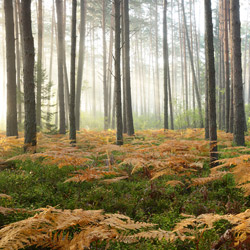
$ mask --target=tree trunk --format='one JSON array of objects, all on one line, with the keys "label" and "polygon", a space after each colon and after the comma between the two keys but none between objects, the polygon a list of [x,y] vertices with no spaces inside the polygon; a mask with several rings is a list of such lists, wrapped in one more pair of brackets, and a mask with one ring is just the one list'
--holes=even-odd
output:
[{"label": "tree trunk", "polygon": [[187,123],[188,128],[190,125],[189,115],[188,113],[189,107],[188,102],[189,104],[188,100],[189,98],[188,91],[188,79],[187,66],[186,45],[186,35],[184,31],[183,47],[184,55],[184,69],[185,75],[184,73],[185,79],[184,77],[185,87],[185,107]]},{"label": "tree trunk", "polygon": [[70,87],[70,110],[69,114],[70,128],[70,137],[71,143],[76,143],[76,133],[75,114],[75,72],[76,52],[76,16],[77,4],[77,0],[72,0],[72,18],[71,37],[71,68]]},{"label": "tree trunk", "polygon": [[63,9],[63,38],[64,36],[63,49],[64,52],[63,57],[63,71],[64,87],[65,105],[65,125],[67,129],[69,125],[69,108],[70,104],[69,89],[69,82],[68,78],[67,65],[66,60],[67,62],[66,51],[65,42],[66,24],[66,12],[67,8],[66,4],[66,0],[64,0]]},{"label": "tree trunk", "polygon": [[110,33],[109,50],[108,67],[107,77],[108,91],[108,98],[107,96],[108,102],[108,127],[112,126],[111,125],[111,117],[112,111],[111,113],[112,105],[111,107],[112,93],[112,78],[111,76],[113,64],[113,42],[114,44],[113,38],[114,20],[114,6],[112,6],[111,22],[110,29]]},{"label": "tree trunk", "polygon": [[243,91],[242,77],[241,54],[241,45],[240,28],[241,30],[239,11],[239,0],[230,0],[231,27],[232,37],[231,35],[232,41],[232,54],[234,59],[233,62],[233,77],[234,99],[234,142],[239,146],[244,146],[245,144],[244,130],[245,128],[244,110]]},{"label": "tree trunk", "polygon": [[25,119],[25,130],[24,151],[27,151],[31,147],[36,145],[36,122],[35,97],[34,74],[34,59],[35,55],[34,48],[34,42],[32,34],[31,17],[31,0],[21,1],[22,21],[23,42],[24,48],[24,55],[23,78],[24,85]]},{"label": "tree trunk", "polygon": [[124,28],[124,38],[125,42],[124,46],[125,62],[125,89],[126,95],[125,93],[126,102],[125,100],[126,108],[126,112],[127,132],[129,136],[135,135],[134,134],[134,129],[133,118],[132,107],[131,88],[130,67],[130,40],[129,36],[130,32],[129,29],[129,0],[123,0],[123,8]]},{"label": "tree trunk", "polygon": [[229,71],[229,58],[228,39],[228,0],[224,0],[224,47],[225,73],[225,91],[226,105],[225,122],[226,128],[226,132],[229,132],[229,128],[230,106],[230,90]]},{"label": "tree trunk", "polygon": [[168,123],[168,76],[169,72],[168,71],[168,63],[167,38],[167,0],[164,0],[163,15],[163,52],[164,70],[164,130],[166,130],[169,128]]},{"label": "tree trunk", "polygon": [[158,0],[155,1],[156,6],[155,21],[155,35],[156,33],[155,37],[156,41],[155,43],[156,61],[155,60],[156,67],[156,86],[155,85],[156,92],[156,118],[160,120],[160,116],[161,112],[160,107],[160,95],[159,78],[159,57],[158,40]]},{"label": "tree trunk", "polygon": [[107,130],[108,128],[108,97],[107,78],[107,68],[106,43],[106,0],[102,0],[102,12],[103,10],[102,17],[102,28],[103,46],[103,87],[104,105],[104,130]]},{"label": "tree trunk", "polygon": [[42,128],[41,118],[42,108],[41,101],[42,92],[43,72],[42,60],[43,42],[43,0],[38,0],[38,46],[37,65],[37,87],[36,106],[36,116],[37,128],[39,131],[41,127]]},{"label": "tree trunk", "polygon": [[85,43],[86,23],[86,10],[87,0],[81,0],[81,13],[80,30],[79,49],[78,69],[77,74],[77,81],[76,100],[76,104],[75,108],[76,116],[76,129],[79,130],[80,128],[80,116],[81,96],[82,83],[83,73],[84,60],[85,48]]},{"label": "tree trunk", "polygon": [[200,120],[200,126],[201,128],[204,127],[203,123],[203,119],[201,103],[200,95],[198,87],[198,85],[195,73],[193,58],[193,56],[191,52],[190,40],[189,39],[187,26],[185,12],[184,5],[184,1],[182,0],[182,1],[183,19],[185,28],[186,38],[187,43],[188,47],[190,61],[192,73],[194,83],[195,87],[196,97],[198,105]]},{"label": "tree trunk", "polygon": [[18,14],[18,8],[16,0],[14,3],[15,15],[15,33],[16,51],[16,67],[17,73],[16,77],[17,85],[17,102],[18,120],[18,124],[21,125],[22,121],[22,109],[21,90],[21,67],[20,52],[20,48],[19,44],[20,40],[20,35],[18,21],[19,23]]},{"label": "tree trunk", "polygon": [[16,82],[15,51],[15,46],[14,29],[13,6],[12,1],[6,0],[4,0],[5,19],[6,39],[6,51],[7,73],[7,110],[6,131],[6,135],[9,136],[18,136],[17,119],[17,113],[16,90]]},{"label": "tree trunk", "polygon": [[123,87],[122,96],[122,106],[123,124],[123,133],[127,133],[127,123],[126,106],[126,92],[125,87],[126,89],[125,83],[126,85],[125,76],[125,39],[124,18],[124,1],[121,1],[121,25],[122,29],[121,30],[121,34],[122,42],[121,40],[122,54],[122,89]]},{"label": "tree trunk", "polygon": [[51,96],[52,78],[53,61],[54,49],[54,33],[55,23],[55,19],[54,0],[52,3],[52,17],[51,24],[52,22],[51,33],[50,50],[50,56],[49,73],[49,78],[48,78],[50,87],[49,85],[48,99],[47,114],[46,123],[47,121],[47,128],[49,128],[48,126],[51,119],[50,109],[51,103]]},{"label": "tree trunk", "polygon": [[64,48],[63,23],[63,4],[62,0],[56,0],[57,18],[57,22],[58,42],[58,52],[57,50],[58,56],[57,54],[58,60],[58,81],[59,101],[59,117],[60,123],[59,121],[60,126],[59,131],[60,134],[65,134],[66,132],[65,119],[65,115],[64,94],[64,80],[63,76],[64,56]]},{"label": "tree trunk", "polygon": [[120,0],[114,0],[115,12],[115,82],[116,102],[116,121],[117,127],[116,140],[116,144],[119,145],[123,145],[123,135],[122,130],[123,132],[122,123],[122,114],[121,93],[121,78],[120,71],[121,73],[120,64],[120,14]]},{"label": "tree trunk", "polygon": [[95,32],[95,28],[93,24],[92,31],[92,37],[91,41],[92,41],[91,47],[92,59],[92,108],[93,116],[96,117],[96,85],[96,77],[95,60]]},{"label": "tree trunk", "polygon": [[248,104],[250,104],[250,40],[249,42],[249,50],[248,65]]},{"label": "tree trunk", "polygon": [[216,114],[216,97],[215,74],[214,56],[213,33],[212,13],[211,6],[211,0],[204,0],[205,10],[205,24],[206,30],[205,39],[206,61],[206,75],[208,86],[208,95],[209,117],[209,128],[210,150],[210,162],[212,163],[216,160],[218,159],[217,148],[217,137]]}]

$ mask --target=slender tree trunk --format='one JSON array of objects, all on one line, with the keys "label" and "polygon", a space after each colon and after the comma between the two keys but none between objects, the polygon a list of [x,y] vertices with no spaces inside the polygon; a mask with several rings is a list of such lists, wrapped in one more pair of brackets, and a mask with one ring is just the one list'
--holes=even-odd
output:
[{"label": "slender tree trunk", "polygon": [[58,42],[58,53],[57,58],[58,56],[58,84],[59,98],[59,102],[60,126],[59,130],[60,134],[65,134],[66,132],[65,119],[65,114],[64,95],[64,82],[63,73],[64,57],[63,59],[64,52],[64,48],[63,23],[63,4],[62,0],[56,0],[57,18],[57,22]]},{"label": "slender tree trunk", "polygon": [[160,120],[161,109],[160,108],[160,95],[159,78],[159,56],[158,39],[158,0],[155,1],[156,6],[155,21],[155,32],[156,45],[155,49],[156,53],[156,62],[155,60],[156,66],[155,66],[156,68],[156,118]]},{"label": "slender tree trunk", "polygon": [[229,57],[228,38],[228,0],[224,0],[224,47],[225,73],[225,91],[226,105],[225,122],[226,128],[226,132],[229,132],[229,128],[230,106],[230,90],[229,71]]},{"label": "slender tree trunk", "polygon": [[123,10],[124,26],[124,38],[125,42],[124,46],[125,60],[125,90],[126,94],[125,95],[126,99],[125,104],[126,102],[126,111],[127,131],[128,135],[130,136],[134,135],[134,128],[133,119],[132,106],[131,87],[130,66],[130,42],[129,33],[130,35],[129,26],[129,0],[123,0],[124,2]]},{"label": "slender tree trunk", "polygon": [[222,57],[221,53],[222,49],[221,50],[222,44],[221,46],[221,42],[220,40],[219,56],[219,80],[218,78],[219,84],[219,89],[218,108],[219,122],[218,120],[219,126],[220,131],[222,128]]},{"label": "slender tree trunk", "polygon": [[[47,112],[47,116],[46,120],[47,122],[47,126],[48,126],[51,119],[50,109],[51,103],[51,96],[52,78],[53,61],[54,49],[54,37],[55,19],[55,15],[54,4],[54,0],[52,3],[52,13],[51,26],[52,26],[51,30],[51,34],[50,51],[50,56],[49,73],[49,84],[48,101]],[[48,128],[50,127],[46,127]]]},{"label": "slender tree trunk", "polygon": [[[2,71],[2,82],[3,88],[2,99],[4,103],[7,103],[6,98],[6,57],[5,44],[6,43],[2,42],[2,60],[3,64]],[[1,21],[2,27],[2,39],[6,38],[5,21],[4,4],[4,0],[2,3],[2,10],[1,8],[2,17]],[[6,119],[6,115],[3,111],[2,114],[1,120],[5,120]]]},{"label": "slender tree trunk", "polygon": [[167,0],[164,0],[163,13],[163,53],[164,71],[164,130],[166,130],[169,128],[168,123],[168,73],[169,75],[168,67],[168,63],[167,38]]},{"label": "slender tree trunk", "polygon": [[210,162],[212,163],[216,160],[218,159],[217,148],[217,137],[216,114],[216,97],[215,74],[214,56],[213,33],[212,13],[211,6],[211,0],[204,0],[205,10],[205,21],[206,33],[205,37],[206,59],[206,75],[208,86],[208,95],[209,117],[209,128],[210,150]]},{"label": "slender tree trunk", "polygon": [[122,54],[122,92],[122,106],[123,124],[123,133],[127,133],[127,123],[126,106],[126,92],[125,87],[126,89],[125,72],[125,37],[124,20],[124,1],[122,0],[121,3],[121,40],[122,38],[121,44],[122,50],[121,48]]},{"label": "slender tree trunk", "polygon": [[121,84],[120,55],[120,37],[121,33],[120,28],[120,0],[114,0],[115,12],[115,82],[116,102],[116,122],[117,126],[116,143],[118,145],[123,145],[123,135],[122,130],[123,132],[122,123],[122,113],[121,92]]},{"label": "slender tree trunk", "polygon": [[64,51],[63,56],[63,71],[64,87],[65,105],[65,123],[67,129],[69,126],[69,111],[70,105],[69,88],[69,84],[67,67],[66,46],[65,42],[66,24],[66,11],[67,9],[66,0],[64,0],[63,5],[63,35],[64,39],[63,44]]},{"label": "slender tree trunk", "polygon": [[86,23],[86,10],[87,0],[81,0],[81,13],[80,30],[79,49],[78,69],[77,74],[77,80],[76,99],[76,104],[75,108],[76,116],[76,129],[79,130],[80,128],[80,116],[81,96],[82,83],[83,73],[84,60],[85,48],[85,43]]},{"label": "slender tree trunk", "polygon": [[72,18],[71,37],[71,68],[70,87],[70,110],[69,115],[70,115],[69,119],[70,123],[70,137],[71,143],[76,143],[76,133],[75,114],[75,74],[76,54],[76,18],[77,4],[77,0],[72,0]]},{"label": "slender tree trunk", "polygon": [[184,79],[185,85],[185,109],[186,113],[187,125],[189,128],[190,124],[189,116],[188,112],[189,108],[188,102],[189,104],[188,99],[189,99],[188,96],[189,96],[188,93],[188,81],[187,68],[187,64],[186,47],[186,35],[184,31],[183,47],[184,55],[184,69],[185,75],[184,73],[185,77]]},{"label": "slender tree trunk", "polygon": [[111,75],[113,66],[113,45],[114,41],[113,37],[114,21],[114,6],[112,5],[111,23],[110,28],[110,33],[109,50],[108,67],[107,77],[107,81],[108,87],[107,85],[108,91],[108,98],[107,96],[108,102],[108,127],[112,126],[111,125],[111,117],[112,111],[111,113],[112,105],[111,107],[112,93],[112,79]]},{"label": "slender tree trunk", "polygon": [[92,41],[91,39],[92,43],[91,47],[92,59],[92,111],[95,118],[96,116],[96,76],[95,72],[96,74],[95,67],[95,42],[94,44],[95,38],[95,29],[93,25],[92,30]]},{"label": "slender tree trunk", "polygon": [[108,128],[108,96],[107,77],[107,59],[106,53],[107,55],[106,48],[106,0],[102,0],[102,12],[103,10],[102,19],[102,28],[103,46],[103,87],[104,105],[104,130],[107,130]]},{"label": "slender tree trunk", "polygon": [[195,73],[193,58],[193,56],[191,52],[190,40],[189,39],[187,26],[185,12],[184,5],[184,1],[182,0],[182,1],[183,19],[185,28],[186,38],[187,43],[188,47],[190,61],[192,73],[193,78],[195,86],[196,97],[198,105],[200,120],[200,126],[201,128],[204,127],[203,123],[203,119],[201,103],[200,95],[198,87],[198,85]]},{"label": "slender tree trunk", "polygon": [[41,118],[42,108],[41,100],[42,92],[43,72],[42,60],[43,42],[43,0],[38,0],[38,46],[37,65],[37,83],[36,110],[36,114],[37,128],[39,131],[41,127],[42,128]]},{"label": "slender tree trunk", "polygon": [[249,50],[248,65],[248,104],[250,104],[250,40],[249,42]]},{"label": "slender tree trunk", "polygon": [[24,89],[25,111],[25,134],[24,147],[24,151],[26,151],[31,147],[36,145],[36,122],[35,97],[34,74],[34,59],[35,55],[34,48],[34,42],[32,34],[31,17],[31,0],[21,1],[22,23],[22,27],[24,51],[24,58],[23,75]]},{"label": "slender tree trunk", "polygon": [[18,136],[17,119],[16,85],[16,71],[15,60],[16,62],[15,53],[15,46],[14,29],[13,6],[13,5],[12,1],[6,0],[4,0],[5,19],[6,39],[6,51],[7,73],[7,110],[6,131],[6,135],[9,136]]},{"label": "slender tree trunk", "polygon": [[18,8],[16,0],[14,3],[15,15],[15,33],[16,39],[15,37],[16,47],[16,67],[17,73],[16,77],[17,85],[17,101],[18,119],[18,124],[21,125],[22,121],[22,111],[21,92],[21,67],[20,52],[20,48],[19,44],[20,40],[19,38],[20,36],[19,32],[18,17]]},{"label": "slender tree trunk", "polygon": [[239,0],[230,0],[231,27],[232,37],[231,35],[232,41],[232,54],[234,58],[233,63],[233,73],[234,79],[233,77],[234,99],[234,142],[238,145],[245,145],[244,129],[245,127],[244,111],[243,90],[242,78],[241,53],[241,38],[240,33],[241,25],[240,27],[239,4]]}]

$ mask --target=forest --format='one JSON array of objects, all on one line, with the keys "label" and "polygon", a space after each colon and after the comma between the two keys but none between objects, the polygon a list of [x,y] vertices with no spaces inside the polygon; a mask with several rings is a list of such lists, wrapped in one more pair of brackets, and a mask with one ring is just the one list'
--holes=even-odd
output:
[{"label": "forest", "polygon": [[7,250],[25,249],[30,250],[138,249],[203,250],[229,249],[244,250],[250,249],[250,30],[249,22],[250,2],[245,0],[41,0],[0,0],[0,94],[0,205],[0,249]]}]

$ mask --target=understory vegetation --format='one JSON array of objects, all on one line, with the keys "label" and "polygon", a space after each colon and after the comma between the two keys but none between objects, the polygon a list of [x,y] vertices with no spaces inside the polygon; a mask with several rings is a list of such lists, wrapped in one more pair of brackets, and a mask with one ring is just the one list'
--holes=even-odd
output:
[{"label": "understory vegetation", "polygon": [[[123,146],[115,146],[115,131],[100,132],[84,130],[78,133],[78,141],[74,147],[70,146],[68,137],[61,135],[38,134],[38,148],[33,148],[29,154],[23,154],[23,138],[7,138],[1,133],[0,164],[0,249],[158,249],[217,249],[219,243],[222,249],[248,249],[250,214],[250,176],[249,172],[250,162],[250,147],[232,147],[232,135],[222,132],[218,134],[218,145],[220,156],[217,167],[209,168],[209,142],[204,140],[204,129],[189,129],[175,131],[151,130],[137,132],[135,136],[126,138]],[[224,241],[226,231],[230,237]],[[250,138],[246,137],[248,143]]]}]

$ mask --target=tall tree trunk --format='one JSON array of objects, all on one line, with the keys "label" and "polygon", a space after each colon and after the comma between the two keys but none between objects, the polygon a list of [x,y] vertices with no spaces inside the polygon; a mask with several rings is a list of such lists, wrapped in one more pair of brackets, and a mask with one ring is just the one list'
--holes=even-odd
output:
[{"label": "tall tree trunk", "polygon": [[230,106],[230,90],[229,71],[229,57],[228,38],[228,0],[224,0],[224,47],[225,73],[225,91],[226,105],[225,122],[226,128],[226,132],[229,132],[229,128]]},{"label": "tall tree trunk", "polygon": [[69,119],[70,123],[70,137],[71,143],[76,143],[76,133],[75,114],[75,72],[76,52],[76,16],[77,4],[77,0],[72,0],[72,18],[71,37],[71,68],[70,87],[70,110],[69,115],[70,115]]},{"label": "tall tree trunk", "polygon": [[60,134],[65,134],[66,132],[65,119],[65,115],[64,94],[64,80],[63,76],[64,56],[64,48],[63,23],[63,4],[62,0],[56,0],[57,18],[57,22],[58,42],[58,49],[57,53],[58,61],[58,81],[59,101],[59,114],[60,114],[59,118],[60,122],[59,121],[60,126],[59,131]]},{"label": "tall tree trunk", "polygon": [[64,87],[65,105],[65,124],[67,129],[69,125],[69,108],[70,104],[69,89],[69,84],[67,68],[66,59],[67,61],[66,52],[65,42],[66,24],[66,15],[67,5],[66,0],[64,0],[63,7],[63,35],[64,39],[63,46],[64,50],[63,59],[63,71]]},{"label": "tall tree trunk", "polygon": [[34,48],[34,42],[32,34],[31,17],[31,0],[26,0],[21,2],[22,22],[23,43],[24,49],[24,58],[23,73],[24,91],[25,113],[25,130],[24,151],[27,151],[31,147],[36,145],[36,122],[35,97],[34,74],[34,59],[35,55]]},{"label": "tall tree trunk", "polygon": [[158,0],[155,1],[156,6],[155,21],[155,33],[156,31],[155,39],[156,39],[155,43],[156,61],[155,60],[156,68],[156,88],[155,86],[156,92],[156,118],[160,120],[161,109],[160,108],[160,95],[159,78],[159,57],[158,40]]},{"label": "tall tree trunk", "polygon": [[169,75],[168,66],[168,55],[167,46],[168,48],[167,39],[167,0],[164,0],[163,15],[163,52],[164,70],[164,130],[168,129],[169,128],[168,123],[168,73]]},{"label": "tall tree trunk", "polygon": [[182,0],[182,1],[183,19],[185,28],[186,38],[187,43],[188,47],[190,61],[192,73],[194,83],[195,87],[196,97],[198,105],[199,114],[200,118],[200,126],[201,128],[204,127],[203,123],[203,119],[201,103],[200,95],[198,87],[198,85],[197,81],[194,67],[193,56],[191,52],[191,48],[190,43],[187,26],[185,12],[184,5],[184,1]]},{"label": "tall tree trunk", "polygon": [[54,37],[55,19],[55,15],[54,4],[54,0],[52,3],[52,9],[51,28],[51,33],[50,50],[50,56],[49,73],[48,79],[49,81],[49,85],[48,99],[47,114],[46,123],[47,121],[47,126],[48,126],[51,119],[50,109],[51,103],[51,96],[52,78],[53,61],[54,49]]},{"label": "tall tree trunk", "polygon": [[249,49],[248,64],[248,104],[250,104],[250,40],[249,42]]},{"label": "tall tree trunk", "polygon": [[182,35],[182,27],[180,5],[178,0],[178,15],[179,31],[179,39],[180,47],[181,63],[181,80],[182,96],[183,100],[182,101],[182,105],[183,113],[185,113],[185,103],[184,99],[185,95],[184,72],[183,54],[183,47],[184,43]]},{"label": "tall tree trunk", "polygon": [[185,76],[184,80],[185,84],[185,109],[186,113],[187,125],[189,128],[190,124],[189,116],[188,112],[189,108],[188,102],[189,104],[188,99],[189,101],[188,95],[189,97],[188,92],[188,79],[187,66],[186,45],[186,35],[184,31],[183,47],[184,55],[184,68]]},{"label": "tall tree trunk", "polygon": [[[205,82],[205,139],[208,140],[210,138],[209,133],[209,86],[208,77],[206,77]],[[208,66],[206,62],[206,72],[208,72]],[[206,60],[207,62],[207,59]]]},{"label": "tall tree trunk", "polygon": [[242,76],[241,55],[241,43],[240,28],[241,30],[239,11],[239,0],[230,0],[231,27],[232,37],[231,35],[232,41],[232,54],[234,58],[233,63],[233,73],[234,103],[234,141],[238,146],[245,145],[244,129],[245,129],[244,109],[243,92]]},{"label": "tall tree trunk", "polygon": [[87,0],[81,0],[81,13],[80,30],[79,49],[78,69],[77,74],[77,80],[76,99],[76,104],[75,108],[76,116],[76,129],[79,130],[80,128],[80,116],[81,96],[82,83],[83,73],[84,60],[85,48],[85,43],[86,23],[86,10]]},{"label": "tall tree trunk", "polygon": [[92,59],[92,111],[95,118],[96,116],[96,77],[95,60],[95,32],[95,28],[93,24],[92,31],[92,37],[91,41],[92,41],[91,47]]},{"label": "tall tree trunk", "polygon": [[[5,96],[6,90],[6,59],[5,44],[6,43],[2,42],[2,54],[1,56],[3,64],[2,67],[2,82],[3,88],[2,99],[4,103],[8,103],[6,101],[6,94]],[[5,21],[4,4],[4,0],[2,3],[1,13],[2,13],[1,23],[2,25],[2,38],[4,39],[6,37],[5,32],[6,34],[5,25]],[[2,114],[1,120],[5,120],[6,119],[6,115],[3,111]]]},{"label": "tall tree trunk", "polygon": [[129,27],[129,0],[123,0],[123,4],[124,4],[123,8],[124,28],[124,38],[125,42],[124,46],[125,62],[125,89],[126,95],[125,93],[126,102],[125,100],[126,108],[126,112],[127,132],[129,136],[135,135],[134,134],[134,130],[133,117],[132,108],[131,87],[130,66],[130,40],[129,36],[130,32]]},{"label": "tall tree trunk", "polygon": [[41,118],[42,108],[41,100],[42,92],[43,72],[42,60],[43,42],[43,0],[38,0],[38,46],[37,65],[37,88],[36,107],[36,116],[37,128],[39,131],[41,127],[42,128]]},{"label": "tall tree trunk", "polygon": [[22,121],[22,111],[21,92],[21,69],[20,50],[20,45],[19,47],[20,38],[19,40],[20,35],[18,21],[18,8],[16,0],[14,3],[15,15],[15,19],[14,17],[15,23],[15,33],[16,55],[16,68],[17,72],[16,76],[17,86],[17,102],[18,120],[18,124],[21,125]]},{"label": "tall tree trunk", "polygon": [[110,28],[110,33],[109,50],[108,67],[107,78],[108,98],[107,96],[108,102],[108,127],[112,126],[111,125],[111,113],[112,105],[111,107],[112,93],[112,78],[111,76],[113,64],[113,45],[114,41],[113,37],[114,21],[114,6],[112,5],[111,23]]},{"label": "tall tree trunk", "polygon": [[209,116],[209,128],[210,150],[210,162],[212,163],[216,160],[218,159],[217,148],[217,137],[216,114],[216,97],[215,74],[214,56],[213,33],[212,13],[211,6],[211,0],[204,0],[205,10],[205,21],[206,33],[205,37],[206,59],[206,75],[208,86],[208,94]]},{"label": "tall tree trunk", "polygon": [[4,0],[5,19],[6,39],[6,51],[7,73],[7,110],[6,131],[6,135],[9,136],[18,136],[17,119],[17,112],[16,91],[16,73],[15,60],[16,62],[15,55],[15,46],[14,29],[13,6],[13,5],[12,1],[6,0]]},{"label": "tall tree trunk", "polygon": [[121,3],[121,39],[121,44],[122,50],[121,48],[122,54],[122,106],[123,124],[123,133],[127,133],[127,123],[126,106],[126,92],[125,87],[126,89],[125,71],[125,37],[124,20],[124,1],[122,0]]},{"label": "tall tree trunk", "polygon": [[107,55],[106,48],[106,0],[102,0],[102,12],[103,10],[102,17],[102,28],[103,46],[103,87],[104,105],[104,130],[107,130],[108,128],[108,97],[107,78],[107,58],[106,53]]},{"label": "tall tree trunk", "polygon": [[120,27],[120,0],[114,0],[115,12],[115,82],[116,102],[116,121],[117,127],[116,140],[116,144],[119,145],[123,145],[123,140],[122,115],[121,92],[121,76],[120,71],[121,73],[120,64],[120,34],[121,36]]}]

